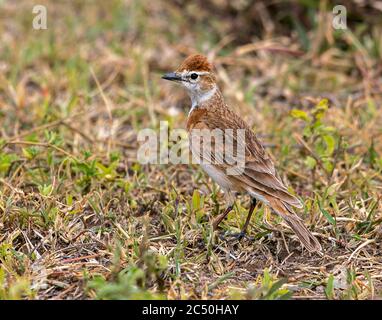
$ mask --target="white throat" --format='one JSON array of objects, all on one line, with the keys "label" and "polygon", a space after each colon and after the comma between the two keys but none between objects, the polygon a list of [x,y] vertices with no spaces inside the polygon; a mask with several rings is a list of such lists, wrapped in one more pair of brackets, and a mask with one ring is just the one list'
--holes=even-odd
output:
[{"label": "white throat", "polygon": [[189,95],[191,99],[192,104],[189,114],[199,105],[213,97],[214,93],[215,94],[217,88],[216,84],[213,88],[208,91],[202,92],[201,92],[198,90],[189,90]]}]

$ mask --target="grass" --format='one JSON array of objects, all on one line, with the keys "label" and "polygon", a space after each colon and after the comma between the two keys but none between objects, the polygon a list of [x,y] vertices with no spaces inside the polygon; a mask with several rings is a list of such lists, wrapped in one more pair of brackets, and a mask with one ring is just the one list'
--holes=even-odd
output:
[{"label": "grass", "polygon": [[[192,1],[183,6],[177,1],[39,1],[48,8],[48,30],[32,30],[32,7],[30,1],[1,1],[0,15],[0,299],[374,299],[382,296],[382,262],[381,247],[382,225],[382,117],[380,111],[382,99],[382,27],[374,17],[382,14],[377,8],[365,8],[349,1],[347,30],[334,30],[331,26],[331,2],[304,1],[292,4],[302,9],[297,17],[281,4],[257,5],[256,11],[262,11],[263,20],[244,2],[235,8],[226,3]],[[228,103],[247,120],[267,146],[283,178],[304,203],[304,209],[299,213],[324,246],[324,256],[310,255],[284,223],[265,207],[258,206],[248,230],[255,241],[224,242],[211,231],[210,221],[224,206],[224,195],[196,165],[141,165],[136,158],[138,130],[145,128],[159,129],[159,121],[169,120],[170,128],[184,128],[189,104],[185,93],[160,79],[162,72],[173,70],[186,54],[201,51],[214,59],[221,86]],[[245,220],[250,199],[239,197],[235,209],[222,224],[221,232],[239,230]]]}]

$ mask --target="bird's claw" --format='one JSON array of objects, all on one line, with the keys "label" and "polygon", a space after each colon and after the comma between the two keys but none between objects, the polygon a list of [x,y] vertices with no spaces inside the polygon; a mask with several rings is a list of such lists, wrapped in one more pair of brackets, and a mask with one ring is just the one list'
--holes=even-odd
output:
[{"label": "bird's claw", "polygon": [[219,234],[219,238],[224,241],[233,240],[241,241],[241,240],[245,238],[246,239],[250,241],[254,240],[254,238],[247,235],[246,232],[242,231],[238,233],[227,233],[223,235],[221,234]]}]

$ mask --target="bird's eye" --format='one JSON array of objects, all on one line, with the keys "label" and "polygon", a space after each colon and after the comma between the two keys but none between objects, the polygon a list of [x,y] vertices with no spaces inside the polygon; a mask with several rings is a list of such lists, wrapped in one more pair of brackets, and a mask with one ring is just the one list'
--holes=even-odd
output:
[{"label": "bird's eye", "polygon": [[194,73],[192,73],[190,77],[192,77],[190,78],[194,80],[198,78],[198,74]]}]

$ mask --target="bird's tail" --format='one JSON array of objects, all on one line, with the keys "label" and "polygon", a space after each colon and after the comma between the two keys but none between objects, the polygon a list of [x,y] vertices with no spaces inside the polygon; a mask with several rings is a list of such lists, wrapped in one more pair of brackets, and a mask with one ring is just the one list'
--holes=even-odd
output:
[{"label": "bird's tail", "polygon": [[298,237],[301,242],[306,248],[310,252],[314,252],[323,250],[319,242],[315,236],[308,230],[304,224],[302,219],[294,213],[290,206],[284,203],[278,199],[273,198],[271,199],[266,199],[269,201],[270,205],[274,211],[282,217],[285,221],[292,229]]}]

